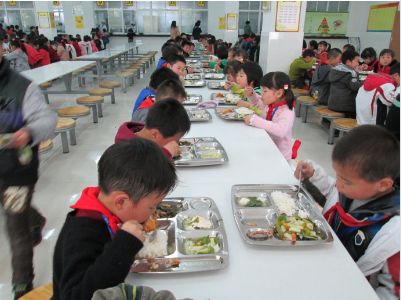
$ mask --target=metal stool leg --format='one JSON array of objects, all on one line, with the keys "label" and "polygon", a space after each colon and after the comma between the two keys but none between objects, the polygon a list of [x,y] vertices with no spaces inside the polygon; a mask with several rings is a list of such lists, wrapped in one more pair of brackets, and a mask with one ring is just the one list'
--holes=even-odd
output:
[{"label": "metal stool leg", "polygon": [[61,140],[62,145],[63,153],[68,153],[69,151],[68,140],[67,136],[67,132],[63,131],[64,132],[60,132]]},{"label": "metal stool leg", "polygon": [[306,106],[305,107],[305,112],[303,117],[302,118],[302,122],[304,123],[308,122],[307,121],[308,108],[310,107]]},{"label": "metal stool leg", "polygon": [[299,102],[300,101],[296,101],[296,106],[295,113],[296,117],[300,117],[301,113],[301,106]]},{"label": "metal stool leg", "polygon": [[114,88],[112,89],[111,100],[111,104],[115,104],[115,99]]},{"label": "metal stool leg", "polygon": [[102,108],[102,104],[100,103],[97,104],[98,115],[100,118],[103,117]]},{"label": "metal stool leg", "polygon": [[76,139],[76,137],[75,128],[71,128],[69,131],[70,137],[70,143],[71,145],[75,145],[77,144]]},{"label": "metal stool leg", "polygon": [[98,116],[97,105],[95,104],[96,105],[92,105],[91,108],[92,108],[93,120],[94,123],[98,123]]},{"label": "metal stool leg", "polygon": [[44,94],[45,100],[48,105],[49,103],[49,98],[47,93],[46,92],[42,93]]},{"label": "metal stool leg", "polygon": [[330,120],[330,126],[329,133],[328,144],[332,145],[334,142],[335,130],[335,126],[332,120]]}]

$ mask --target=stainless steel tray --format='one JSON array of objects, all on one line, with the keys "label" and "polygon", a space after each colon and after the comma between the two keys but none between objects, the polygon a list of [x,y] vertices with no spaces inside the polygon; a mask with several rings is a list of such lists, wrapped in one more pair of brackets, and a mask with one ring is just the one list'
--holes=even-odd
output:
[{"label": "stainless steel tray", "polygon": [[202,74],[188,74],[185,76],[185,80],[201,80],[202,78]]},{"label": "stainless steel tray", "polygon": [[[132,272],[157,274],[170,273],[179,273],[196,272],[216,270],[225,268],[229,264],[228,242],[224,224],[218,209],[215,203],[211,198],[203,197],[192,198],[192,197],[179,198],[166,198],[159,205],[157,210],[161,216],[158,220],[160,230],[164,230],[168,236],[167,249],[168,256],[149,259],[145,258],[137,258],[134,263],[131,269]],[[217,238],[220,250],[212,254],[201,254],[189,255],[185,253],[184,244],[185,240],[189,238],[200,238],[198,237],[213,236]],[[182,222],[186,217],[201,216],[210,220],[212,224],[212,228],[208,229],[186,229]],[[172,266],[171,262],[175,263],[179,262],[179,266]]]},{"label": "stainless steel tray", "polygon": [[220,80],[224,80],[225,78],[225,74],[219,73],[205,73],[204,76],[205,79]]},{"label": "stainless steel tray", "polygon": [[187,109],[186,109],[191,122],[206,122],[211,120],[213,118],[207,109],[195,108],[189,108]]},{"label": "stainless steel tray", "polygon": [[180,140],[181,156],[174,159],[175,165],[178,167],[187,167],[204,166],[224,164],[228,161],[228,157],[226,152],[222,145],[213,137],[195,137],[193,138],[185,138]]},{"label": "stainless steel tray", "polygon": [[236,105],[242,98],[238,95],[227,92],[226,93],[220,92],[218,93],[212,93],[211,95],[211,99],[215,101],[218,101],[219,105]]},{"label": "stainless steel tray", "polygon": [[202,95],[194,94],[189,94],[186,99],[183,103],[183,105],[198,105],[202,100]]},{"label": "stainless steel tray", "polygon": [[197,58],[186,58],[186,62],[189,63],[198,63],[199,61],[199,59]]},{"label": "stainless steel tray", "polygon": [[[274,246],[308,246],[332,243],[333,239],[329,226],[314,202],[313,198],[301,187],[302,196],[299,199],[296,197],[298,186],[291,185],[259,184],[249,185],[234,185],[231,190],[232,206],[235,221],[241,236],[246,243],[255,245]],[[274,191],[280,191],[285,192],[294,197],[297,208],[300,208],[307,212],[310,220],[314,223],[316,230],[321,238],[318,240],[300,240],[292,241],[279,239],[275,227],[277,217],[279,213],[278,209],[274,204],[270,195]],[[245,197],[259,197],[266,200],[264,206],[258,207],[249,207],[241,206],[238,201]],[[269,231],[270,235],[256,238],[251,238],[247,235],[259,232],[265,233]]]},{"label": "stainless steel tray", "polygon": [[184,86],[187,87],[204,87],[206,84],[207,83],[203,80],[185,80],[184,82]]},{"label": "stainless steel tray", "polygon": [[[225,120],[236,121],[243,121],[244,117],[235,112],[235,108],[236,110],[237,106],[227,106],[221,107],[223,106],[217,106],[215,109],[216,115]],[[231,110],[231,112],[228,111]]]},{"label": "stainless steel tray", "polygon": [[224,87],[225,82],[223,81],[210,81],[207,83],[207,87],[210,89],[225,90]]}]

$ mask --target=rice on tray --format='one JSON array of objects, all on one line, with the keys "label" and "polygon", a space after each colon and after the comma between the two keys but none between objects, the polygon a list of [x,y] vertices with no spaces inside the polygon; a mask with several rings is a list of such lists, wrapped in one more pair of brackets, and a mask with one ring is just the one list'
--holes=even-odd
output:
[{"label": "rice on tray", "polygon": [[137,257],[144,258],[153,258],[158,257],[167,256],[167,240],[168,240],[166,232],[162,230],[156,230],[156,235],[153,241],[149,243],[149,237],[146,237],[143,248],[138,252]]}]

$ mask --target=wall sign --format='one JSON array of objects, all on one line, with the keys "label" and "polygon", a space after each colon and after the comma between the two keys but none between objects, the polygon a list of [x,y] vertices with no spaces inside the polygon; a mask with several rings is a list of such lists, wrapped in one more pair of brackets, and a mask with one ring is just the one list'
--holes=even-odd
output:
[{"label": "wall sign", "polygon": [[305,36],[320,36],[324,37],[333,36],[345,36],[347,31],[348,17],[350,13],[340,13],[318,12],[306,12],[304,30]]},{"label": "wall sign", "polygon": [[301,7],[301,2],[297,1],[278,1],[277,4],[276,16],[275,29],[278,32],[298,32],[299,30],[300,17]]},{"label": "wall sign", "polygon": [[133,1],[125,1],[125,6],[130,7],[134,6],[133,5]]},{"label": "wall sign", "polygon": [[172,7],[176,7],[176,1],[168,1],[168,6]]},{"label": "wall sign", "polygon": [[224,30],[225,28],[225,19],[227,18],[223,17],[219,17],[219,24],[218,29],[220,30]]},{"label": "wall sign", "polygon": [[38,27],[41,28],[50,28],[49,13],[47,12],[37,12],[38,22]]},{"label": "wall sign", "polygon": [[60,5],[60,1],[53,1],[53,5],[55,6],[59,6]]},{"label": "wall sign", "polygon": [[397,11],[398,6],[398,2],[396,3],[391,3],[375,5],[370,6],[368,21],[368,26],[367,31],[372,32],[391,32],[393,27],[395,15]]},{"label": "wall sign", "polygon": [[8,1],[8,6],[12,6],[15,7],[17,3],[15,2],[17,1]]},{"label": "wall sign", "polygon": [[226,29],[229,30],[238,30],[238,14],[234,13],[229,13],[226,15],[227,19]]},{"label": "wall sign", "polygon": [[206,5],[205,1],[197,1],[196,3],[197,7],[203,7],[203,9]]},{"label": "wall sign", "polygon": [[75,28],[79,29],[83,29],[84,27],[84,21],[83,16],[75,16]]},{"label": "wall sign", "polygon": [[98,7],[105,7],[105,1],[96,1],[97,8]]}]

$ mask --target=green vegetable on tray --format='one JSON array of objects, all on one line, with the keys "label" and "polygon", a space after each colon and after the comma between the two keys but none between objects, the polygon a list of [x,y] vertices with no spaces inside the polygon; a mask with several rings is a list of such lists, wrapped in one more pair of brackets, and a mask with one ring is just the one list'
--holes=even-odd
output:
[{"label": "green vegetable on tray", "polygon": [[250,108],[249,106],[249,109],[255,112],[258,116],[262,116],[263,114],[262,110],[255,106],[251,106]]},{"label": "green vegetable on tray", "polygon": [[244,206],[249,207],[261,207],[265,205],[265,203],[261,200],[256,197],[248,197],[250,201]]},{"label": "green vegetable on tray", "polygon": [[318,232],[315,224],[310,220],[306,218],[302,218],[296,215],[294,216],[288,216],[284,214],[280,214],[277,219],[275,227],[278,237],[283,240],[288,240],[294,242],[297,240],[320,240],[322,239]]},{"label": "green vegetable on tray", "polygon": [[211,254],[219,251],[220,249],[219,243],[217,237],[207,236],[203,236],[205,237],[195,238],[191,238],[185,239],[184,244],[184,249],[185,253],[189,255],[206,254]]}]

